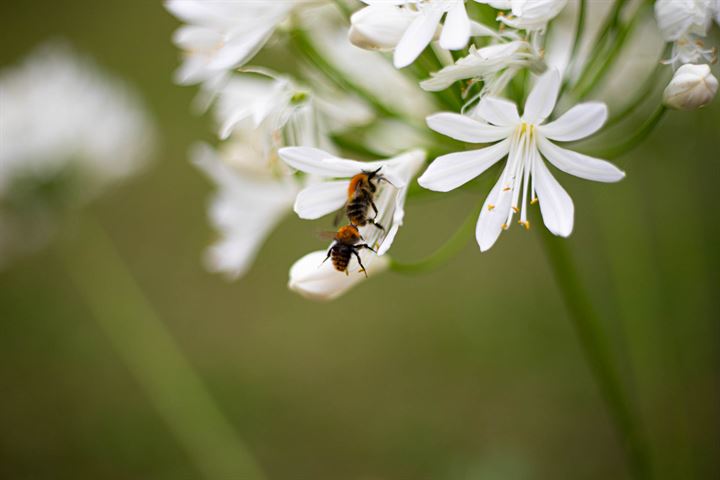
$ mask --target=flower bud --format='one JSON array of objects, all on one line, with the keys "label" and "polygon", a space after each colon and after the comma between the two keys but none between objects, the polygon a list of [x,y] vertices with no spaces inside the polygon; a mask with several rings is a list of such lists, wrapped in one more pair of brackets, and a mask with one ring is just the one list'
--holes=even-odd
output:
[{"label": "flower bud", "polygon": [[716,94],[718,87],[718,81],[712,74],[709,66],[704,64],[697,65],[693,64],[687,64],[680,67],[674,74],[672,79],[666,88],[663,95],[663,101],[665,105],[671,108],[688,111],[700,108],[710,103]]},{"label": "flower bud", "polygon": [[407,9],[400,9],[390,5],[371,5],[356,12],[351,18],[351,26],[349,34],[349,40],[355,46],[368,50],[391,50],[395,48],[417,14]]},{"label": "flower bud", "polygon": [[[327,251],[316,251],[308,254],[297,261],[290,270],[289,288],[304,297],[313,300],[327,301],[332,300],[340,296],[357,284],[366,279],[365,275],[354,260],[351,263],[347,275],[335,269],[330,260],[324,261]],[[364,250],[360,255],[364,264],[367,268],[367,277],[372,277],[384,271],[389,267],[390,261],[387,256],[377,256]]]}]

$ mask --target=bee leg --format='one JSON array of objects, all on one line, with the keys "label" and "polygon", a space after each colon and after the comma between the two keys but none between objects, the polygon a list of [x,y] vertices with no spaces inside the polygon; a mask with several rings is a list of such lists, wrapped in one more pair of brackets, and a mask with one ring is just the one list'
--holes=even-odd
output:
[{"label": "bee leg", "polygon": [[373,220],[372,219],[368,219],[368,222],[381,230],[383,230],[384,232],[385,229],[381,224],[377,223]]},{"label": "bee leg", "polygon": [[378,210],[373,200],[369,198],[370,204],[375,214],[375,216],[376,218],[379,213]]},{"label": "bee leg", "polygon": [[364,274],[366,278],[368,277],[367,272],[363,264],[362,263],[361,259],[357,250],[353,250],[353,252],[361,268],[361,270]]},{"label": "bee leg", "polygon": [[357,248],[365,248],[377,254],[377,251],[373,249],[373,248],[366,244],[359,244],[358,246],[357,244]]},{"label": "bee leg", "polygon": [[321,265],[325,263],[330,257],[332,253],[334,246],[334,244],[328,251],[326,256]]}]

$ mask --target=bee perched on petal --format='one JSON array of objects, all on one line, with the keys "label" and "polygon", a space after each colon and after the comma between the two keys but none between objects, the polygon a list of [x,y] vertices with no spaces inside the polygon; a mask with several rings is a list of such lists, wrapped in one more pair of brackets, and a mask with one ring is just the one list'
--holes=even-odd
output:
[{"label": "bee perched on petal", "polygon": [[347,225],[339,228],[334,237],[334,241],[328,251],[324,262],[331,258],[334,268],[349,275],[348,268],[350,262],[353,254],[355,256],[362,271],[367,278],[367,273],[360,257],[359,250],[364,248],[376,253],[374,249],[365,243],[358,243],[364,239],[355,225]]},{"label": "bee perched on petal", "polygon": [[[363,171],[351,178],[348,187],[347,196],[347,200],[343,210],[351,224],[358,226],[363,226],[371,224],[382,230],[385,230],[383,226],[375,221],[379,212],[377,207],[374,202],[374,198],[380,181],[385,181],[391,184],[383,175],[379,173],[382,167],[372,171]],[[369,212],[371,208],[374,213],[373,219],[369,217]]]}]

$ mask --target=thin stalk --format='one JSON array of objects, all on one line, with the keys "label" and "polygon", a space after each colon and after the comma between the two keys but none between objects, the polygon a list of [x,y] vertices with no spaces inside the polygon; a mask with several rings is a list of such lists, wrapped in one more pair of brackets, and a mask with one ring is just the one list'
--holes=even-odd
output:
[{"label": "thin stalk", "polygon": [[568,310],[584,354],[620,437],[627,456],[629,467],[634,477],[640,479],[652,478],[647,445],[640,429],[638,415],[623,384],[619,370],[614,363],[610,343],[603,328],[603,324],[594,308],[576,268],[565,240],[556,237],[543,229],[539,229],[545,251],[563,299]]},{"label": "thin stalk", "polygon": [[[625,105],[622,110],[611,116],[605,125],[605,129],[622,121],[634,112],[644,101],[648,99],[649,95],[655,88],[657,84],[662,78],[661,74],[665,66],[659,59],[656,66],[643,83],[632,100]],[[661,58],[665,58],[668,54],[669,47],[664,52]]]},{"label": "thin stalk", "polygon": [[350,80],[345,74],[338,69],[321,54],[320,54],[312,41],[306,33],[300,29],[296,29],[292,31],[292,38],[299,52],[322,73],[331,81],[336,84],[339,88],[353,92],[363,99],[381,115],[387,117],[399,119],[416,128],[426,129],[424,126],[379,101],[373,94],[369,92],[363,87]]},{"label": "thin stalk", "polygon": [[351,8],[342,0],[334,0],[334,2],[337,7],[345,18],[349,21],[350,18],[353,12]]},{"label": "thin stalk", "polygon": [[622,50],[625,41],[635,28],[642,17],[641,13],[647,8],[643,3],[633,15],[630,21],[626,22],[620,29],[617,35],[613,40],[610,50],[604,57],[604,61],[600,65],[593,75],[584,84],[579,82],[575,92],[576,97],[581,100],[587,97],[605,77],[617,59]]},{"label": "thin stalk", "polygon": [[632,150],[645,140],[654,130],[663,118],[668,109],[664,105],[660,105],[655,111],[636,132],[620,144],[604,149],[594,151],[589,154],[606,159],[613,159]]},{"label": "thin stalk", "polygon": [[390,269],[393,271],[404,274],[418,274],[430,272],[441,266],[461,252],[474,233],[475,227],[482,203],[469,215],[458,229],[443,245],[430,255],[419,261],[411,263],[403,263],[391,258]]},{"label": "thin stalk", "polygon": [[62,252],[61,259],[72,282],[86,303],[92,315],[147,396],[195,465],[203,478],[214,480],[237,478],[252,480],[263,480],[264,476],[256,462],[176,343],[172,335],[157,314],[136,282],[112,241],[100,225],[89,221],[84,225],[82,243],[68,243]]},{"label": "thin stalk", "polygon": [[575,36],[571,50],[569,63],[565,71],[565,77],[563,81],[559,95],[559,97],[562,96],[570,81],[570,76],[573,69],[574,69],[575,63],[583,37],[585,33],[585,28],[587,5],[587,0],[580,0],[579,4],[579,8],[576,26]]}]

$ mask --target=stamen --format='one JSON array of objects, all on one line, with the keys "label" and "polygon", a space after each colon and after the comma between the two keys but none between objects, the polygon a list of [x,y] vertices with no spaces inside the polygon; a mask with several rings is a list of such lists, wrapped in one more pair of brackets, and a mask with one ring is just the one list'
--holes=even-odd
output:
[{"label": "stamen", "polygon": [[488,206],[488,210],[491,211],[493,211],[495,209],[495,205],[493,204],[489,204]]},{"label": "stamen", "polygon": [[526,230],[530,230],[530,222],[526,220],[519,220],[518,223],[523,226]]}]

